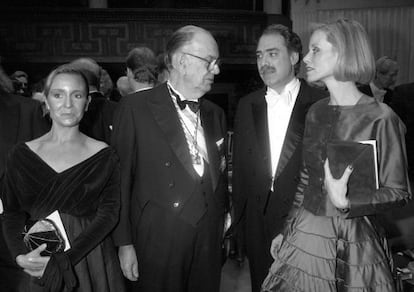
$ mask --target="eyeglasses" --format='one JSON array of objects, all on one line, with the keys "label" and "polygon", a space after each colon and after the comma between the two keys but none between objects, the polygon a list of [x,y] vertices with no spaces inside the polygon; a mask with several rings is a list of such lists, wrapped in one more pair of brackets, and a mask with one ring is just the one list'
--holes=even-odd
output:
[{"label": "eyeglasses", "polygon": [[207,63],[207,70],[209,71],[213,71],[215,68],[215,66],[219,67],[221,63],[221,59],[217,58],[218,59],[209,60],[205,58],[189,53],[185,52],[181,52],[184,54],[194,57]]}]

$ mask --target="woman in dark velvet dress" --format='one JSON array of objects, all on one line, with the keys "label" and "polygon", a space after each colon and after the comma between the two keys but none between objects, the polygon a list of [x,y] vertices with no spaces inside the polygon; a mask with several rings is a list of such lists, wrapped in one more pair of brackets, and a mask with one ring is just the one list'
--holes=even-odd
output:
[{"label": "woman in dark velvet dress", "polygon": [[[78,128],[81,119],[89,104],[88,87],[85,77],[79,72],[64,66],[55,70],[48,76],[45,87],[46,103],[52,122],[51,130],[39,138],[26,143],[17,144],[8,157],[5,182],[3,228],[7,243],[13,257],[21,268],[32,277],[26,286],[31,291],[124,291],[123,279],[114,245],[108,235],[117,223],[120,208],[119,169],[118,157],[112,148],[103,142],[95,140],[81,133]],[[39,255],[46,247],[45,243],[32,251],[28,250],[22,240],[22,233],[29,220],[40,220],[56,210],[59,212],[71,246],[69,250],[48,256]]]},{"label": "woman in dark velvet dress", "polygon": [[[283,235],[279,235],[273,240],[271,252],[275,260],[262,286],[262,291],[313,291],[317,292],[342,291],[365,291],[386,292],[395,291],[392,272],[392,262],[383,231],[375,219],[375,215],[386,209],[403,205],[410,197],[404,138],[405,127],[395,113],[386,105],[358,91],[355,82],[367,82],[372,79],[374,71],[374,62],[365,31],[358,22],[347,20],[339,20],[319,27],[311,35],[308,53],[304,59],[307,71],[307,78],[309,82],[322,81],[329,90],[330,97],[314,104],[308,112],[304,137],[304,164],[294,206]],[[376,140],[378,161],[379,188],[370,192],[365,192],[359,196],[348,192],[348,181],[354,169],[351,165],[346,167],[341,177],[336,180],[331,173],[330,162],[327,158],[327,146],[332,140],[355,141]]]}]

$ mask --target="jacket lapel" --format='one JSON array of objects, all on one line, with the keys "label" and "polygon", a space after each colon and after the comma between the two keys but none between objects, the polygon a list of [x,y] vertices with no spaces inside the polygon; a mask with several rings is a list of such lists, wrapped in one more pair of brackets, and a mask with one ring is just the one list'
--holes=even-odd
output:
[{"label": "jacket lapel", "polygon": [[305,115],[305,107],[303,101],[305,99],[306,91],[303,82],[301,82],[300,90],[299,91],[290,119],[282,149],[275,175],[275,179],[278,177],[285,167],[295,151],[298,145],[302,140],[303,134],[304,122],[303,118]]},{"label": "jacket lapel", "polygon": [[155,89],[157,92],[149,98],[147,99],[148,105],[154,117],[164,134],[164,135],[178,159],[190,175],[195,179],[198,177],[193,167],[191,157],[189,153],[187,142],[184,134],[182,130],[182,126],[179,119],[173,102],[171,98],[166,85],[164,84]]},{"label": "jacket lapel", "polygon": [[208,110],[204,107],[201,101],[200,110],[201,120],[205,138],[208,155],[209,161],[209,167],[213,188],[213,192],[216,188],[218,183],[218,179],[220,174],[220,159],[215,139],[216,138],[215,127],[214,113],[212,110]]},{"label": "jacket lapel", "polygon": [[252,103],[252,115],[256,133],[257,139],[259,146],[260,153],[263,153],[263,158],[266,165],[267,171],[270,176],[272,175],[271,166],[271,158],[268,126],[267,111],[267,106],[264,97],[265,92],[262,93],[256,103]]}]

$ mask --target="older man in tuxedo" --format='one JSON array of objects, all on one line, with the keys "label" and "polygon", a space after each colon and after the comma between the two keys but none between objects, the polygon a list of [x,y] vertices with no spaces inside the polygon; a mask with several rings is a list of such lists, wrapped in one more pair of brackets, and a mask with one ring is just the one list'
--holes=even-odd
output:
[{"label": "older man in tuxedo", "polygon": [[233,198],[236,217],[234,221],[237,225],[236,229],[244,240],[241,244],[245,245],[249,261],[252,286],[252,291],[259,291],[262,282],[266,276],[272,260],[270,253],[271,240],[282,230],[284,223],[292,204],[298,180],[299,170],[302,158],[302,140],[306,113],[311,105],[326,94],[321,90],[311,87],[295,76],[302,58],[302,47],[300,38],[288,28],[282,25],[271,25],[265,29],[258,42],[256,53],[257,65],[260,75],[266,86],[259,90],[248,95],[240,100],[236,114],[234,137],[233,162]]},{"label": "older man in tuxedo", "polygon": [[217,43],[209,32],[197,26],[185,26],[174,32],[167,44],[167,62],[170,72],[168,82],[152,89],[135,93],[122,99],[115,115],[112,145],[118,150],[121,164],[121,221],[112,235],[119,248],[119,256],[122,270],[127,278],[133,281],[134,291],[168,292],[187,291],[199,291],[213,292],[219,290],[221,263],[221,242],[223,231],[224,208],[226,199],[226,182],[225,143],[226,129],[224,112],[217,106],[201,97],[210,90],[215,77],[219,72],[218,59],[219,55]]}]

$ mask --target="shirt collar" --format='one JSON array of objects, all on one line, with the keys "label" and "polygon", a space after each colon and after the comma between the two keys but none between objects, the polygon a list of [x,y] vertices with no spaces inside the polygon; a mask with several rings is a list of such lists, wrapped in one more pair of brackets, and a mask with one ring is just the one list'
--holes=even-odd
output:
[{"label": "shirt collar", "polygon": [[374,96],[381,96],[385,95],[386,91],[385,89],[381,89],[376,86],[373,82],[370,82],[370,84],[371,90]]},{"label": "shirt collar", "polygon": [[271,106],[277,104],[280,100],[284,101],[286,105],[290,106],[294,100],[294,97],[292,93],[296,90],[300,83],[298,78],[294,77],[284,88],[282,92],[280,94],[275,90],[267,86],[267,90],[265,98],[267,103]]}]

